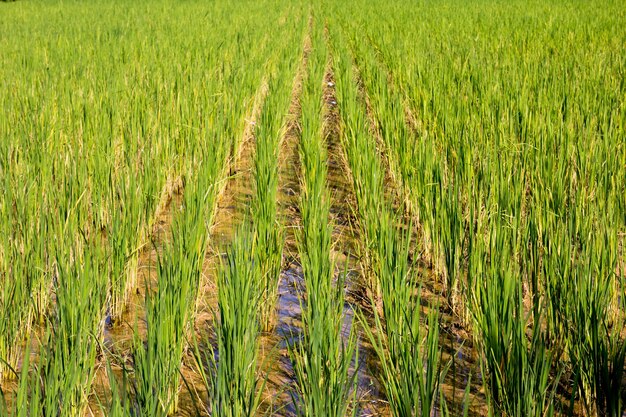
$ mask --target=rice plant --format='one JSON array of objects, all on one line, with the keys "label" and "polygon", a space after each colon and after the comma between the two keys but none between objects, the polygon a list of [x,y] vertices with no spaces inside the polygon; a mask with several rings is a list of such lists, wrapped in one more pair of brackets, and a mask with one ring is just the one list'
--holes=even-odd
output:
[{"label": "rice plant", "polygon": [[302,337],[289,348],[298,388],[292,396],[299,416],[336,416],[357,415],[358,409],[356,402],[356,374],[352,367],[353,360],[358,361],[357,343],[355,326],[348,322],[349,332],[345,337],[342,331],[346,323],[344,308],[345,299],[344,294],[345,274],[341,273],[335,280],[335,265],[331,258],[331,243],[333,225],[329,222],[330,202],[327,187],[326,149],[323,136],[323,112],[322,101],[324,73],[327,53],[320,26],[316,25],[312,38],[312,51],[309,56],[308,65],[301,101],[302,114],[301,127],[300,158],[302,162],[302,191],[300,205],[300,212],[302,216],[302,228],[297,235],[299,252],[304,276],[305,292],[301,297],[303,316]]},{"label": "rice plant", "polygon": [[[257,234],[256,253],[256,265],[259,270],[258,276],[262,281],[263,301],[260,305],[263,331],[270,331],[274,326],[276,318],[275,313],[284,244],[284,235],[278,214],[278,162],[279,147],[285,132],[286,118],[290,101],[290,81],[294,78],[296,66],[295,58],[299,56],[290,47],[298,37],[291,37],[299,32],[295,30],[284,41],[284,46],[278,46],[276,61],[269,61],[268,70],[273,74],[265,104],[262,109],[258,126],[255,132],[256,142],[254,165],[255,196],[251,206],[252,219]],[[295,22],[296,28],[300,28],[304,19]]]},{"label": "rice plant", "polygon": [[[242,231],[221,274],[217,348],[199,348],[210,398],[201,400],[213,414],[250,415],[258,411],[263,382],[257,375],[256,336],[274,331],[284,242],[280,203],[279,157],[305,34],[310,31],[313,46],[301,99],[302,225],[297,241],[304,274],[302,339],[291,350],[295,371],[293,407],[304,415],[356,414],[354,368],[359,366],[353,324],[347,324],[343,276],[333,262],[330,224],[326,148],[341,149],[356,202],[350,217],[358,231],[355,246],[365,279],[350,293],[362,304],[361,321],[382,368],[369,370],[383,385],[379,400],[388,400],[393,415],[450,414],[439,383],[446,370],[437,341],[439,314],[462,328],[480,361],[462,408],[484,407],[475,394],[482,382],[491,415],[624,415],[626,190],[624,10],[620,2],[497,2],[445,0],[436,3],[371,0],[296,2],[163,1],[5,2],[0,9],[0,309],[0,385],[6,405],[0,413],[24,416],[81,415],[95,409],[95,393],[112,393],[101,402],[110,415],[164,415],[176,411],[183,357],[194,334],[197,307],[213,297],[200,291],[206,247],[234,160],[242,156],[242,138],[249,138],[251,107],[262,109],[254,121],[253,179],[249,229]],[[103,378],[106,362],[117,368],[117,354],[102,348],[103,325],[113,340],[137,311],[149,326],[145,335],[138,325],[123,378]],[[324,143],[321,124],[323,63],[328,54],[336,88],[340,144]],[[157,276],[139,283],[139,267],[155,241],[160,258]],[[434,289],[438,299],[427,316],[419,312],[420,287]],[[146,285],[146,316],[131,300]]]},{"label": "rice plant", "polygon": [[[486,261],[483,276],[472,297],[475,322],[476,337],[481,350],[481,368],[487,390],[490,412],[494,415],[521,416],[545,416],[554,414],[554,400],[562,369],[557,368],[559,358],[548,348],[540,326],[532,327],[530,336],[527,335],[527,328],[530,321],[530,313],[524,312],[520,277],[505,262],[510,251],[502,235],[492,236],[490,263]],[[541,303],[538,311],[542,311]]]},{"label": "rice plant", "polygon": [[227,258],[218,275],[218,312],[219,324],[216,330],[217,344],[216,359],[210,359],[208,363],[217,362],[211,382],[210,399],[210,409],[213,414],[223,416],[253,416],[257,412],[260,401],[260,394],[264,383],[257,375],[258,345],[258,337],[261,330],[260,318],[262,290],[258,285],[259,281],[255,275],[259,271],[254,267],[255,235],[249,226],[244,226],[238,233],[228,253]]},{"label": "rice plant", "polygon": [[55,286],[56,302],[51,326],[46,330],[43,347],[35,373],[27,374],[28,367],[23,368],[20,384],[20,395],[17,400],[15,412],[23,415],[60,416],[82,416],[86,408],[95,372],[95,364],[99,350],[104,314],[106,291],[106,277],[102,252],[94,251],[83,253],[75,246],[63,247],[57,254],[57,278]]},{"label": "rice plant", "polygon": [[157,287],[154,293],[148,284],[145,300],[146,304],[147,339],[145,343],[136,333],[134,344],[134,356],[136,387],[136,398],[143,415],[166,412],[168,415],[174,413],[178,408],[179,374],[183,352],[186,348],[187,333],[195,315],[196,301],[208,235],[208,227],[205,222],[206,209],[213,206],[205,201],[209,191],[199,187],[203,182],[189,184],[185,192],[184,210],[179,217],[175,219],[172,229],[172,239],[159,259],[157,275]]},{"label": "rice plant", "polygon": [[573,396],[578,392],[588,414],[599,416],[621,416],[625,409],[626,392],[623,379],[626,362],[626,338],[618,331],[611,331],[610,326],[617,330],[623,326],[623,317],[619,316],[614,323],[609,308],[613,295],[613,270],[602,267],[615,264],[614,260],[604,261],[613,254],[606,247],[611,244],[604,240],[610,237],[605,235],[598,238],[589,238],[590,242],[602,242],[602,246],[588,245],[585,258],[587,261],[575,266],[570,279],[565,308],[561,310],[567,331],[566,340],[574,381]]},{"label": "rice plant", "polygon": [[261,287],[264,295],[264,300],[262,304],[263,314],[263,329],[268,330],[273,327],[275,319],[274,312],[277,298],[278,282],[282,264],[282,256],[284,241],[284,233],[281,229],[278,219],[278,136],[280,132],[280,119],[275,117],[276,108],[267,103],[261,116],[260,126],[258,130],[255,163],[255,171],[256,197],[253,202],[252,211],[258,235],[257,260],[255,264],[259,269],[259,277],[263,283]]},{"label": "rice plant", "polygon": [[344,124],[347,130],[345,145],[354,178],[359,212],[367,242],[366,251],[373,277],[370,287],[370,298],[375,324],[374,329],[370,328],[364,315],[360,317],[365,333],[374,347],[381,366],[379,376],[393,415],[406,416],[415,415],[430,416],[439,397],[439,385],[443,369],[440,364],[438,307],[432,307],[428,322],[429,329],[425,334],[421,327],[421,304],[409,272],[410,228],[405,232],[398,230],[395,216],[383,190],[383,166],[377,154],[373,139],[367,128],[363,97],[359,98],[351,68],[344,60],[351,55],[339,46],[335,51],[337,63],[339,98]]},{"label": "rice plant", "polygon": [[376,298],[380,298],[380,287],[375,272],[379,259],[375,257],[376,240],[381,228],[380,221],[380,213],[387,209],[385,205],[384,186],[384,169],[376,151],[375,142],[371,134],[368,130],[367,117],[362,99],[359,95],[353,70],[351,56],[345,45],[341,44],[340,39],[331,43],[331,50],[337,85],[337,105],[341,108],[342,128],[342,140],[352,177],[354,191],[356,196],[359,225],[364,241],[364,247],[361,255],[364,262],[367,275],[366,290]]},{"label": "rice plant", "polygon": [[420,289],[416,287],[408,260],[410,237],[409,233],[396,231],[392,222],[388,218],[381,229],[380,248],[385,254],[377,271],[381,287],[382,315],[376,307],[376,301],[372,300],[375,327],[371,329],[365,316],[360,317],[367,336],[373,346],[381,366],[379,377],[394,416],[430,416],[434,411],[440,394],[439,387],[445,373],[441,358],[441,349],[439,345],[439,321],[438,306],[431,304],[426,323],[422,321]]}]

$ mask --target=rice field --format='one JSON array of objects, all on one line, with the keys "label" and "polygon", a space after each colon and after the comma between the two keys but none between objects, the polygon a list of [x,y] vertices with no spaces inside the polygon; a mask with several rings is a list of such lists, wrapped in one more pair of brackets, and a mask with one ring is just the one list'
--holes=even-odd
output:
[{"label": "rice field", "polygon": [[302,417],[560,416],[625,417],[626,411],[626,8],[620,1],[454,0],[408,2],[397,0],[295,1],[24,0],[0,3],[0,416],[35,417],[297,416]]}]

